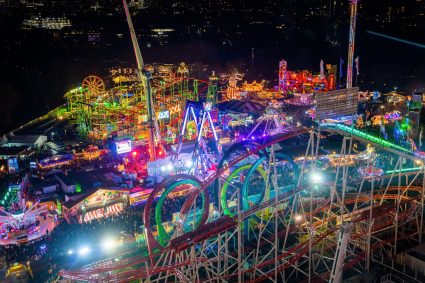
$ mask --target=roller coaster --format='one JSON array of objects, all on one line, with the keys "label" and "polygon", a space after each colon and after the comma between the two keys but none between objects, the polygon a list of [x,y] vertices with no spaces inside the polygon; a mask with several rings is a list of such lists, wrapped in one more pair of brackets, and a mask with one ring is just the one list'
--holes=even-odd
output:
[{"label": "roller coaster", "polygon": [[[174,175],[166,179],[153,190],[146,203],[143,219],[145,225],[146,247],[136,255],[127,256],[117,255],[121,260],[104,260],[73,271],[61,270],[59,280],[96,282],[217,282],[340,282],[344,276],[368,272],[375,263],[392,269],[398,254],[423,242],[424,178],[425,168],[417,154],[394,144],[381,143],[349,127],[330,125],[320,125],[317,131],[298,127],[290,132],[235,144],[225,151],[216,171],[203,180],[187,175]],[[373,167],[377,166],[375,160],[381,156],[391,157],[395,162],[385,162],[386,176],[364,176],[359,179],[353,178],[356,167],[342,161],[344,157],[350,157],[354,141],[380,146],[364,164]],[[323,148],[323,133],[319,129],[335,134],[327,138],[340,141],[340,164],[335,167],[325,166],[318,160]],[[166,225],[165,206],[168,195],[183,188],[189,192],[176,210],[180,213],[178,221]],[[296,143],[305,153],[301,162],[295,162],[292,156],[294,152],[290,147]],[[406,170],[414,165],[416,170]]]},{"label": "roller coaster", "polygon": [[[146,130],[147,122],[147,110],[143,87],[139,81],[131,81],[119,84],[109,89],[105,88],[105,82],[98,76],[91,75],[85,78],[80,87],[71,90],[65,94],[68,109],[66,118],[74,118],[78,125],[79,135],[84,138],[89,138],[93,140],[104,140],[108,137],[114,136],[137,135]],[[166,127],[177,128],[181,118],[181,114],[187,100],[196,101],[200,100],[215,101],[217,89],[213,82],[186,77],[175,77],[170,81],[166,81],[161,78],[155,78],[153,82],[153,103],[157,116],[158,128],[162,133],[166,132]]]}]

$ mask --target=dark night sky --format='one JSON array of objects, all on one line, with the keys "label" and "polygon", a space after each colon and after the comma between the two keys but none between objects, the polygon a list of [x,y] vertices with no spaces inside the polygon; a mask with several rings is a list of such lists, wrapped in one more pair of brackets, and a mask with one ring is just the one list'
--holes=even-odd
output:
[{"label": "dark night sky", "polygon": [[[308,68],[318,72],[320,59],[336,64],[340,57],[346,58],[348,35],[348,1],[336,1],[337,6],[329,10],[329,0],[297,0],[199,1],[187,0],[183,1],[145,0],[147,8],[139,11],[134,17],[134,22],[140,38],[141,47],[146,62],[174,63],[182,61],[208,64],[212,69],[226,71],[236,66],[243,71],[248,69],[247,77],[251,79],[268,79],[272,85],[276,78],[278,60],[284,58],[288,61],[290,69]],[[0,64],[0,132],[6,132],[64,102],[63,97],[65,91],[79,84],[87,74],[107,75],[107,68],[115,66],[134,66],[134,59],[125,19],[119,1],[98,1],[100,7],[95,11],[90,6],[97,1],[73,1],[45,0],[45,7],[32,8],[7,6],[0,1]],[[391,41],[367,34],[367,29],[425,44],[425,3],[410,0],[392,1],[365,1],[360,1],[355,54],[360,56],[361,67],[360,85],[362,89],[390,90],[395,86],[408,92],[425,87],[425,49]],[[66,16],[72,21],[73,27],[54,32],[41,29],[22,30],[22,21],[35,15],[46,16]],[[152,37],[152,28],[171,28],[175,30],[169,37],[160,39]],[[251,48],[255,47],[255,67],[253,73],[249,72]],[[99,34],[99,41],[95,43],[88,42],[86,34],[91,32]],[[82,35],[66,36],[73,31],[78,32]]]}]

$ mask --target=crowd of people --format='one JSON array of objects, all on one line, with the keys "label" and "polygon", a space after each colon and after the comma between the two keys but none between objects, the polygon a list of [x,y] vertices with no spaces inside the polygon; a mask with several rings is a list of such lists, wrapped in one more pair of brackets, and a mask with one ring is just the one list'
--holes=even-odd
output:
[{"label": "crowd of people", "polygon": [[[25,264],[29,263],[34,272],[35,282],[47,282],[57,275],[58,270],[63,267],[71,255],[69,251],[74,251],[71,256],[77,256],[78,249],[84,244],[93,247],[92,250],[98,250],[103,239],[107,236],[114,240],[119,241],[127,237],[131,238],[134,232],[141,233],[143,206],[130,206],[124,211],[119,214],[107,218],[91,220],[91,222],[80,224],[70,224],[64,221],[60,224],[51,232],[47,231],[46,235],[25,244],[15,245],[0,246],[0,266],[4,274],[13,264],[17,262]],[[96,256],[102,255],[96,252]]]},{"label": "crowd of people", "polygon": [[31,262],[36,261],[46,254],[47,250],[46,244],[48,237],[47,235],[41,237],[21,245],[17,245],[15,244],[0,246],[0,263],[1,269],[6,270],[12,265],[17,262],[25,263],[29,261]]}]

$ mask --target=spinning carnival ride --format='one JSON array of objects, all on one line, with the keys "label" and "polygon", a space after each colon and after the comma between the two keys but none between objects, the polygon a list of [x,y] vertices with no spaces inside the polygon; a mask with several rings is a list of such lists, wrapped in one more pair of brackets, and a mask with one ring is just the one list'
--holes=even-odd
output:
[{"label": "spinning carnival ride", "polygon": [[0,231],[11,229],[19,231],[24,232],[30,233],[29,228],[35,225],[37,218],[40,214],[45,213],[47,210],[45,206],[38,207],[38,203],[35,203],[28,209],[21,212],[17,214],[12,213],[2,210],[0,212],[0,219]]},{"label": "spinning carnival ride", "polygon": [[274,107],[271,105],[265,109],[265,113],[257,119],[256,124],[245,138],[249,140],[250,139],[254,140],[258,137],[264,137],[277,134],[281,134],[294,130],[294,129],[289,123],[286,119],[285,115],[279,107]]},{"label": "spinning carnival ride", "polygon": [[[211,116],[212,106],[211,102],[207,102],[203,104],[187,101],[183,122],[181,126],[181,131],[179,135],[173,162],[178,167],[177,171],[181,173],[186,171],[190,174],[198,177],[207,176],[209,171],[214,168],[215,164],[213,155],[217,156],[221,154],[221,149],[213,120]],[[188,143],[190,152],[184,163],[179,159],[182,149],[183,143],[183,139],[187,130],[188,123],[191,119],[194,122],[196,130],[196,137],[194,146]],[[211,144],[208,140],[212,142],[214,148],[209,148]],[[207,138],[210,134],[210,139]]]}]

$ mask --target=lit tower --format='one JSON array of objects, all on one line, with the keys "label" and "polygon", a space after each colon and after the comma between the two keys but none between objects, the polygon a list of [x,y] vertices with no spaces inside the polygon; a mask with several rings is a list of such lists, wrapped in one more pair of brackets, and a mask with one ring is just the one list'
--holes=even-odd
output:
[{"label": "lit tower", "polygon": [[356,21],[357,11],[357,1],[359,0],[349,0],[350,2],[350,29],[349,38],[348,55],[347,68],[347,72],[346,87],[347,89],[352,87],[353,73],[353,62],[354,58],[355,40]]},{"label": "lit tower", "polygon": [[146,96],[146,105],[148,114],[147,118],[149,133],[149,138],[150,160],[152,161],[156,160],[155,137],[155,117],[151,91],[150,84],[151,75],[150,72],[144,71],[144,64],[142,56],[133,25],[131,18],[126,0],[123,0],[124,9],[126,14],[128,24],[133,46],[137,62],[138,72],[139,77],[142,84],[144,92]]}]

